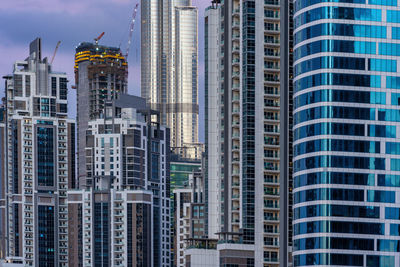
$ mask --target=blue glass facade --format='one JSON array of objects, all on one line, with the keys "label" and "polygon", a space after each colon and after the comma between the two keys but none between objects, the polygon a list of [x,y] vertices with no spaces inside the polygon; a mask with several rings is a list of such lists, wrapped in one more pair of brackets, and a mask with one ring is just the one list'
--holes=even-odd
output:
[{"label": "blue glass facade", "polygon": [[37,153],[38,175],[38,186],[47,186],[49,187],[54,186],[55,171],[54,164],[54,142],[55,144],[54,135],[54,129],[49,127],[37,127]]},{"label": "blue glass facade", "polygon": [[55,266],[56,259],[55,252],[56,254],[55,239],[55,231],[56,233],[55,224],[55,211],[53,206],[47,206],[39,205],[38,208],[38,258],[39,258],[38,262],[40,267]]},{"label": "blue glass facade", "polygon": [[296,0],[295,4],[294,59],[294,163],[293,256],[294,266],[400,266],[400,142],[395,141],[399,138],[400,106],[400,77],[397,73],[400,59],[400,0]]}]

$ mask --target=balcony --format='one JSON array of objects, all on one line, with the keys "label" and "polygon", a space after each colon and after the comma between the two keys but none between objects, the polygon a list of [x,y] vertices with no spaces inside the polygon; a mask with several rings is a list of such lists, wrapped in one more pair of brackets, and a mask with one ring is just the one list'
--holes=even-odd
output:
[{"label": "balcony", "polygon": [[279,217],[277,216],[264,216],[264,220],[267,221],[277,222],[279,221]]}]

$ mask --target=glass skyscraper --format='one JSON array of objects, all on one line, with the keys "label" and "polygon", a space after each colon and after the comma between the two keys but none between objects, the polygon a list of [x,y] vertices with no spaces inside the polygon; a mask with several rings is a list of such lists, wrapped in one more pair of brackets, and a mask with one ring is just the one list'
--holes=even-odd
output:
[{"label": "glass skyscraper", "polygon": [[395,139],[400,137],[400,93],[400,78],[398,71],[400,60],[400,13],[398,0],[337,0],[333,1],[297,0],[295,4],[294,25],[294,143],[294,254],[294,266],[400,266],[400,142]]},{"label": "glass skyscraper", "polygon": [[141,0],[141,96],[146,99],[153,109],[161,112],[161,121],[163,125],[167,125],[171,130],[171,148],[183,156],[193,158],[199,158],[198,154],[190,150],[185,152],[185,148],[198,144],[198,116],[199,112],[198,101],[198,31],[197,27],[198,13],[197,8],[192,5],[192,0]]}]

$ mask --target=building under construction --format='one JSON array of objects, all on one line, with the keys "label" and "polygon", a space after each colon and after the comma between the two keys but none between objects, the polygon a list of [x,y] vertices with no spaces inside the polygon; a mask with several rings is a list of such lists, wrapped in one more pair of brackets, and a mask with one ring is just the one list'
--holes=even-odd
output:
[{"label": "building under construction", "polygon": [[103,34],[95,39],[95,43],[83,42],[76,48],[75,61],[75,79],[77,94],[77,115],[78,137],[78,162],[79,188],[85,187],[85,158],[86,134],[89,120],[91,120],[103,117],[104,105],[104,101],[118,98],[118,94],[127,92],[127,84],[128,68],[126,60],[119,48],[98,45],[98,41]]}]

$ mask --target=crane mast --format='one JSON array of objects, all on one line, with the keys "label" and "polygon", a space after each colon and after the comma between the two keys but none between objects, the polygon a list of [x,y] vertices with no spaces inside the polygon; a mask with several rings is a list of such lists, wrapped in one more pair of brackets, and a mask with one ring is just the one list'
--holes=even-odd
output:
[{"label": "crane mast", "polygon": [[136,16],[139,4],[138,2],[135,6],[133,13],[131,23],[130,21],[129,33],[128,43],[127,45],[125,59],[126,57],[126,61],[127,60],[129,53],[131,43],[132,39],[133,32]]}]

